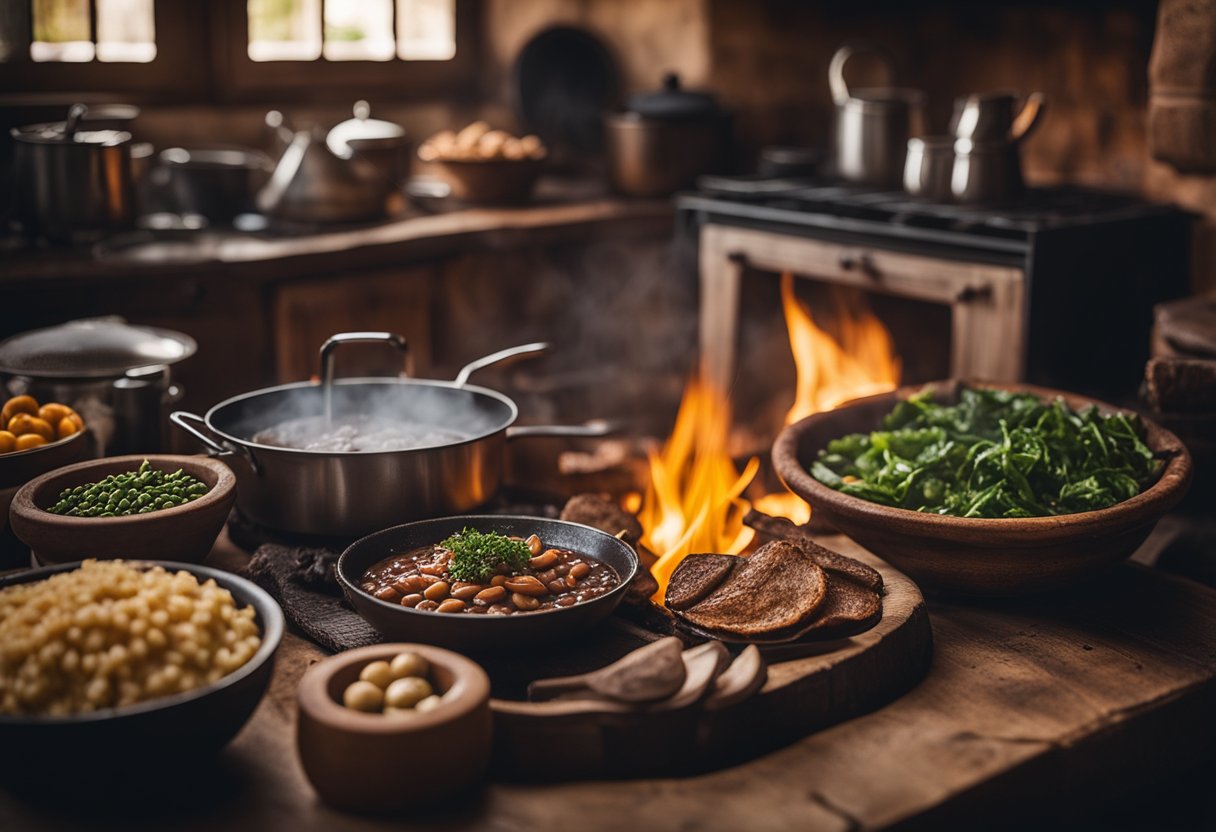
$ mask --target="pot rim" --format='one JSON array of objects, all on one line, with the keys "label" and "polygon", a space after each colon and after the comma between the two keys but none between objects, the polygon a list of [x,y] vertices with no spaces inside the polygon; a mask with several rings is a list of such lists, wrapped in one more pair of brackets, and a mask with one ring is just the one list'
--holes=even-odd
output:
[{"label": "pot rim", "polygon": [[213,419],[221,410],[236,403],[287,390],[321,388],[320,381],[295,382],[251,391],[231,397],[211,407],[203,416],[207,428],[225,440],[243,448],[266,452],[318,457],[355,458],[370,458],[386,455],[409,454],[449,449],[482,441],[504,431],[518,419],[518,407],[511,398],[495,390],[471,384],[458,385],[453,381],[423,379],[379,377],[337,379],[333,384],[349,386],[376,384],[400,386],[418,385],[469,392],[496,400],[510,408],[509,417],[498,426],[462,440],[401,450],[367,451],[334,451],[298,449],[265,444],[239,438],[215,426]]}]

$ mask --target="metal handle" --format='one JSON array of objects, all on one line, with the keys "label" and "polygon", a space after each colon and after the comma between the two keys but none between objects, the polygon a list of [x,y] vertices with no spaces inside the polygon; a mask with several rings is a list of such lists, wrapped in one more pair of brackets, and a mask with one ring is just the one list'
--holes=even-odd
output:
[{"label": "metal handle", "polygon": [[1028,96],[1022,109],[1015,119],[1010,131],[1010,139],[1014,142],[1020,142],[1029,136],[1040,122],[1046,107],[1046,96],[1040,92],[1035,92]]},{"label": "metal handle", "polygon": [[593,438],[606,436],[619,432],[622,426],[619,422],[610,420],[593,420],[580,425],[567,425],[563,426],[551,425],[512,426],[507,429],[506,438],[510,440],[525,438],[548,437],[581,438]]},{"label": "metal handle", "polygon": [[543,354],[550,351],[552,345],[547,342],[537,342],[504,349],[475,360],[464,366],[457,375],[455,379],[455,384],[462,387],[466,384],[473,373],[490,366],[515,358],[528,357]]},{"label": "metal handle", "polygon": [[88,113],[88,108],[85,104],[77,103],[70,106],[64,125],[63,136],[65,140],[71,140],[77,131],[80,121]]},{"label": "metal handle", "polygon": [[840,105],[848,101],[851,97],[847,83],[844,78],[844,68],[849,59],[857,53],[870,53],[879,58],[886,68],[889,76],[893,79],[894,73],[891,62],[887,55],[872,45],[864,43],[842,45],[832,57],[829,68],[829,84],[834,103]]},{"label": "metal handle", "polygon": [[987,300],[991,298],[993,293],[992,285],[984,284],[979,286],[966,286],[957,293],[955,300],[959,303],[969,303],[978,300]]},{"label": "metal handle", "polygon": [[881,277],[881,271],[869,255],[864,253],[855,256],[846,254],[841,256],[839,260],[839,265],[842,270],[847,271],[851,271],[858,270],[864,275],[872,279],[877,279]]},{"label": "metal handle", "polygon": [[387,332],[348,332],[336,334],[327,339],[319,350],[322,385],[329,385],[333,379],[333,352],[339,345],[353,343],[385,343],[391,345],[405,355],[408,351],[408,345],[405,338],[398,334]]},{"label": "metal handle", "polygon": [[238,446],[234,448],[226,444],[222,445],[214,440],[210,435],[202,432],[190,424],[188,420],[197,421],[206,431],[211,429],[202,417],[186,411],[175,411],[170,414],[169,418],[172,423],[195,437],[215,456],[230,456],[239,454],[245,459],[255,474],[260,474],[260,466],[253,454],[246,448]]}]

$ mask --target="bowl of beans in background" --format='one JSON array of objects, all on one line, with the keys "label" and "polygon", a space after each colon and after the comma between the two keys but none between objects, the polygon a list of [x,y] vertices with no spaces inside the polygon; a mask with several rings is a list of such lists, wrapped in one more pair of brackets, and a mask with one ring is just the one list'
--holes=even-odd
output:
[{"label": "bowl of beans in background", "polygon": [[431,806],[470,790],[484,777],[492,746],[493,723],[489,706],[490,682],[484,670],[472,660],[453,652],[425,644],[396,643],[370,646],[343,652],[311,666],[298,687],[298,751],[305,773],[320,797],[334,807],[357,812],[376,813]]},{"label": "bowl of beans in background", "polygon": [[132,455],[93,460],[56,469],[31,480],[15,494],[10,509],[10,522],[17,537],[31,549],[37,562],[44,564],[62,563],[91,558],[165,559],[180,562],[200,562],[207,556],[225,522],[235,498],[235,477],[226,464],[203,456],[153,455]]},{"label": "bowl of beans in background", "polygon": [[[611,535],[581,524],[535,517],[485,515],[444,518],[414,522],[375,533],[353,543],[338,559],[337,577],[351,603],[366,620],[389,638],[419,641],[471,652],[505,645],[534,644],[572,639],[614,612],[639,567],[637,554],[629,545]],[[533,547],[514,569],[498,569],[484,579],[473,580],[451,575],[452,561],[444,557],[442,543],[469,530],[475,533],[509,536]]]},{"label": "bowl of beans in background", "polygon": [[168,562],[106,560],[66,564],[0,577],[0,770],[4,784],[22,789],[78,790],[122,780],[128,790],[145,777],[174,777],[209,763],[210,757],[234,736],[249,718],[269,685],[274,655],[284,631],[284,616],[275,601],[254,583],[226,572],[196,565]]}]

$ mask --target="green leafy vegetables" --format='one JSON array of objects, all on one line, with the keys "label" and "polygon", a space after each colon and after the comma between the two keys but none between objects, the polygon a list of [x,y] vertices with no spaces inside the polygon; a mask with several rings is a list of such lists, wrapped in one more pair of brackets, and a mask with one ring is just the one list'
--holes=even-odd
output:
[{"label": "green leafy vegetables", "polygon": [[966,517],[1005,518],[1059,515],[1101,509],[1135,496],[1156,476],[1162,464],[1143,441],[1138,417],[1121,413],[1102,415],[1092,406],[1076,412],[1060,400],[1045,403],[1033,394],[963,387],[957,405],[936,404],[926,392],[900,402],[882,421],[882,429],[867,434],[853,434],[831,441],[811,466],[811,474],[819,481],[843,493],[874,502],[922,512]]},{"label": "green leafy vegetables", "polygon": [[531,554],[527,544],[496,532],[481,532],[468,527],[448,538],[439,545],[453,553],[448,568],[449,574],[458,581],[481,582],[489,578],[499,564],[504,563],[515,573],[527,567]]}]

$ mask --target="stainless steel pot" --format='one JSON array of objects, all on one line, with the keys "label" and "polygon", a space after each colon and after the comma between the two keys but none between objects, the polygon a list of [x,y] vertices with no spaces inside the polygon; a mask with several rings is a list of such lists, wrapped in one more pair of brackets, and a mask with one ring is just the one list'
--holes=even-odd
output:
[{"label": "stainless steel pot", "polygon": [[629,196],[650,197],[664,196],[692,186],[698,176],[719,169],[723,163],[730,137],[732,120],[712,93],[682,89],[677,75],[670,73],[664,78],[662,89],[633,96],[626,111],[606,114],[604,118],[609,178],[615,191]]},{"label": "stainless steel pot", "polygon": [[[468,511],[490,500],[501,484],[506,441],[527,436],[601,437],[610,431],[609,425],[512,427],[519,413],[514,401],[499,392],[466,383],[473,372],[495,363],[548,351],[548,344],[530,344],[498,352],[467,365],[454,381],[389,378],[332,380],[331,354],[336,346],[354,341],[382,341],[404,350],[404,338],[388,333],[345,333],[332,337],[322,348],[323,381],[288,384],[235,396],[214,406],[202,417],[180,411],[169,418],[230,464],[238,477],[238,508],[251,519],[271,529],[321,536],[346,537],[358,536],[412,520]],[[332,414],[336,417],[367,414],[371,409],[408,421],[465,434],[467,439],[423,448],[376,452],[339,452],[298,450],[257,443],[252,436],[289,418],[325,415],[327,390],[332,393]]]},{"label": "stainless steel pot", "polygon": [[937,201],[949,201],[952,195],[951,180],[954,161],[954,139],[950,136],[911,137],[907,143],[907,152],[904,174],[904,188],[910,194]]},{"label": "stainless steel pot", "polygon": [[968,204],[1001,204],[1016,198],[1024,191],[1020,154],[1021,143],[1027,139],[1039,122],[1046,107],[1045,97],[1040,93],[1032,93],[1019,109],[1019,97],[1013,93],[1000,92],[972,95],[956,100],[955,116],[952,121],[957,137],[954,143],[955,158],[951,180],[951,192],[956,201]]},{"label": "stainless steel pot", "polygon": [[31,394],[40,401],[60,401],[79,411],[88,426],[95,456],[163,452],[167,409],[181,400],[182,390],[172,379],[172,365],[189,358],[198,349],[195,341],[185,334],[157,328],[129,326],[119,317],[80,320],[20,334],[0,342],[0,384],[7,395]]},{"label": "stainless steel pot", "polygon": [[68,244],[95,241],[107,232],[128,227],[134,218],[134,200],[130,154],[131,134],[125,131],[83,129],[87,107],[78,103],[72,106],[65,122],[40,124],[14,128],[9,132],[15,142],[14,167],[15,214],[31,234],[54,243]]},{"label": "stainless steel pot", "polygon": [[850,58],[863,51],[882,55],[870,47],[845,45],[834,54],[829,67],[829,83],[836,108],[835,149],[837,174],[848,182],[883,187],[898,187],[903,179],[908,139],[921,131],[923,94],[915,90],[890,87],[850,89],[844,78],[844,69]]}]

